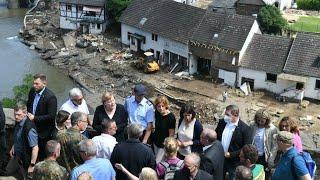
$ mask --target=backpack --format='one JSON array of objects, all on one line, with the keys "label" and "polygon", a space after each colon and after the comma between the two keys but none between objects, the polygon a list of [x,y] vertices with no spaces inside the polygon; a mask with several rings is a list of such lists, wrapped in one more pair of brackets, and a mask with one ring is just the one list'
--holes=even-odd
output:
[{"label": "backpack", "polygon": [[295,179],[299,179],[300,178],[296,176],[295,169],[293,165],[294,163],[294,158],[298,156],[301,156],[303,159],[310,175],[313,180],[315,178],[315,174],[317,167],[315,162],[311,157],[311,156],[308,152],[304,152],[304,151],[298,154],[298,155],[293,157],[291,160],[291,167],[293,174],[295,177]]},{"label": "backpack", "polygon": [[176,164],[169,164],[168,162],[164,161],[160,162],[161,165],[165,167],[165,171],[164,178],[162,179],[167,180],[173,180],[175,172],[181,169],[182,169],[182,167],[184,163],[184,161],[183,160],[179,160]]}]

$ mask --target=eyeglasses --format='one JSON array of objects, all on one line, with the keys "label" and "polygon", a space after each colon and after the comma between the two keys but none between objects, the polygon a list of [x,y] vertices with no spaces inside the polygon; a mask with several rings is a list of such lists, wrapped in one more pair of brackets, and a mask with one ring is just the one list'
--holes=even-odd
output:
[{"label": "eyeglasses", "polygon": [[81,122],[89,124],[88,123],[87,119],[86,121],[81,121]]}]

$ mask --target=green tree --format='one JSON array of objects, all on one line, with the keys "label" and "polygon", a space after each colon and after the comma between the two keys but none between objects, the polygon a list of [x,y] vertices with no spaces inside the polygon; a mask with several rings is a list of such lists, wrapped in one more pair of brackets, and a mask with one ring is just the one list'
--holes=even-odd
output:
[{"label": "green tree", "polygon": [[112,18],[118,22],[120,17],[122,13],[127,7],[131,2],[131,0],[107,0],[107,7],[110,14]]},{"label": "green tree", "polygon": [[32,85],[33,81],[33,77],[31,74],[27,74],[24,78],[23,80],[23,84],[22,85],[14,86],[13,88],[14,98],[7,98],[7,97],[2,99],[2,101],[3,107],[8,108],[13,108],[18,101],[27,101],[28,95],[29,90]]},{"label": "green tree", "polygon": [[281,34],[281,30],[287,26],[287,22],[282,16],[280,10],[276,7],[269,5],[268,5],[260,9],[258,16],[258,22],[259,22],[263,32],[265,32],[269,34]]}]

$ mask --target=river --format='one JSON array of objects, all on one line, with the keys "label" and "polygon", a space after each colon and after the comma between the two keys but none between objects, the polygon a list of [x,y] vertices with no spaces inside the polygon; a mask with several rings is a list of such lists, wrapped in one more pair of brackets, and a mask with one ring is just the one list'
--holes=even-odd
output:
[{"label": "river", "polygon": [[40,58],[38,53],[21,43],[17,37],[18,34],[23,22],[24,14],[26,11],[26,9],[8,9],[4,6],[0,6],[0,99],[7,97],[12,97],[13,95],[12,89],[14,86],[22,84],[22,81],[26,74],[43,73],[47,75],[48,83],[48,88],[52,90],[56,95],[58,99],[58,108],[68,97],[68,92],[74,85],[73,81],[64,74],[61,70],[49,65],[44,61]]}]

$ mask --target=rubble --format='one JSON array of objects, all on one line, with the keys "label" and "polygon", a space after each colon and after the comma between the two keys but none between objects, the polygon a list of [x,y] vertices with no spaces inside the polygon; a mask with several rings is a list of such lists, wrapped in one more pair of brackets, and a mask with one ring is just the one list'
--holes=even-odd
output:
[{"label": "rubble", "polygon": [[[90,93],[94,94],[100,98],[100,94],[105,91],[112,91],[122,100],[130,94],[132,85],[141,82],[147,84],[149,89],[148,98],[153,99],[158,95],[166,95],[172,104],[170,105],[178,120],[180,107],[186,103],[192,103],[195,107],[197,111],[197,117],[203,123],[215,126],[218,119],[222,117],[226,104],[218,100],[223,92],[227,87],[219,85],[215,85],[202,87],[197,84],[191,87],[187,85],[195,82],[194,77],[183,71],[182,66],[176,65],[168,68],[170,73],[162,73],[145,75],[132,67],[131,64],[138,60],[138,56],[125,47],[120,46],[121,38],[107,35],[79,34],[75,30],[68,33],[57,29],[59,22],[55,14],[43,14],[42,16],[38,16],[27,18],[26,22],[26,26],[21,33],[21,41],[27,45],[41,53],[41,58],[51,64],[65,70],[68,75],[73,79],[83,88]],[[236,104],[240,104],[243,118],[249,122],[252,120],[255,113],[258,109],[271,107],[270,105],[261,100],[265,93],[251,92],[250,87],[245,83],[243,88],[244,92],[238,89],[228,89],[229,97],[237,100]],[[272,116],[272,122],[277,123],[281,117],[288,112],[287,107],[278,108],[270,109]],[[296,116],[301,117],[300,123],[303,127],[310,128],[315,124],[315,118],[298,114]],[[319,148],[320,140],[319,134],[311,136],[307,134],[305,138],[311,140],[305,146],[312,148]],[[179,81],[180,85],[174,84],[175,81]],[[249,101],[253,98],[257,98],[254,102]],[[230,99],[227,103],[233,103]],[[313,146],[311,141],[316,142]],[[306,106],[310,106],[309,102]],[[209,89],[214,87],[214,90]],[[317,118],[320,119],[320,114]]]}]

